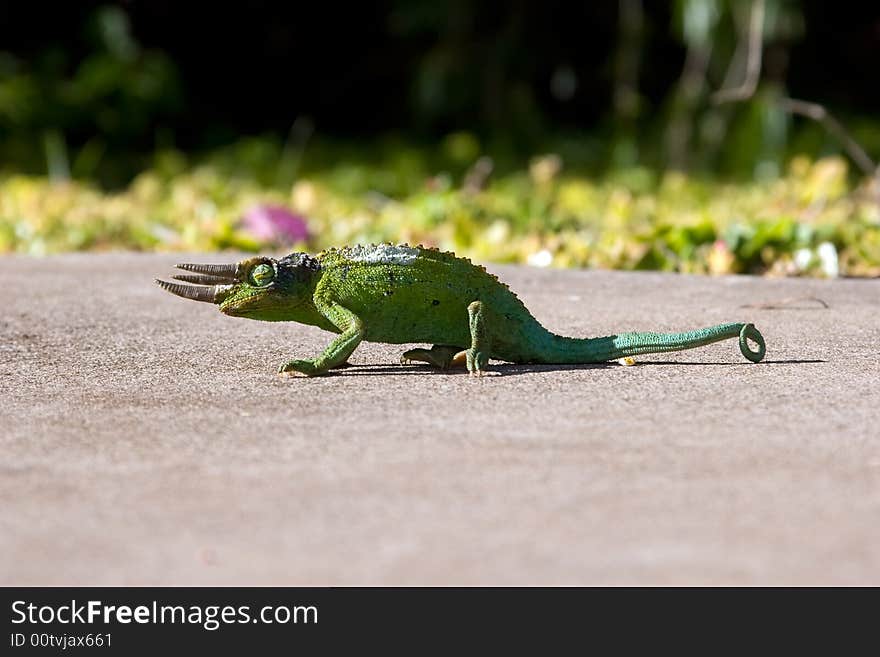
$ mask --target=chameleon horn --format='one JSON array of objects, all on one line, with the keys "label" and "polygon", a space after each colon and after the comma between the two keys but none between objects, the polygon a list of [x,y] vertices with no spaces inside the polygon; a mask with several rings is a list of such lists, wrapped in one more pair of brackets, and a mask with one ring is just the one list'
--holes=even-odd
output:
[{"label": "chameleon horn", "polygon": [[175,265],[177,268],[196,273],[209,275],[229,281],[234,281],[239,279],[239,268],[237,264],[198,264],[182,263]]},{"label": "chameleon horn", "polygon": [[178,280],[199,285],[215,285],[229,283],[231,279],[204,274],[174,274],[171,278]]},{"label": "chameleon horn", "polygon": [[167,291],[178,296],[188,299],[212,303],[216,303],[215,299],[217,294],[221,290],[223,286],[195,286],[168,282],[156,279],[155,283]]}]

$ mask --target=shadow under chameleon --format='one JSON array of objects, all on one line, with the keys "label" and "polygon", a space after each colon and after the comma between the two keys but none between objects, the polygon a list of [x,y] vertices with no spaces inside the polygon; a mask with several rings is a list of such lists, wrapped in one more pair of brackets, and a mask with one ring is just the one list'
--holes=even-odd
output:
[{"label": "shadow under chameleon", "polygon": [[[399,365],[380,364],[382,365],[352,365],[344,368],[332,370],[324,376],[406,376],[423,375],[446,376],[464,376],[467,372],[462,368],[442,370],[426,365],[403,364]],[[530,374],[534,373],[605,369],[625,366],[612,362],[590,364],[522,364],[502,363],[490,365],[489,370],[504,376]],[[660,366],[725,366],[752,367],[764,365],[789,365],[827,363],[824,359],[804,359],[802,360],[767,360],[757,364],[746,362],[707,362],[685,361],[642,361],[631,367]]]}]

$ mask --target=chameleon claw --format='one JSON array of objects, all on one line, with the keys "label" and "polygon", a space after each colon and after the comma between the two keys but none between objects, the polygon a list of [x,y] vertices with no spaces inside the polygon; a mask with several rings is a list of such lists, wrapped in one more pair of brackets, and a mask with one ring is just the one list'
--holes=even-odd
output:
[{"label": "chameleon claw", "polygon": [[282,367],[277,371],[277,376],[281,378],[307,377],[308,375],[299,371],[291,369],[286,370]]},{"label": "chameleon claw", "polygon": [[501,376],[500,372],[493,370],[474,370],[476,371],[469,372],[469,376],[473,378],[493,377],[497,376]]},{"label": "chameleon claw", "polygon": [[282,375],[311,377],[323,375],[327,370],[319,370],[314,364],[309,361],[303,360],[295,360],[283,364],[278,368],[278,373]]}]

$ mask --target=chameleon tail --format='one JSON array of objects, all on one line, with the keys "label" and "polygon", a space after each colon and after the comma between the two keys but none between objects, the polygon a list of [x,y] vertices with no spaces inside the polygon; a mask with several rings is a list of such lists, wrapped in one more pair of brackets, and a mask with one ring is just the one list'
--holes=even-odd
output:
[{"label": "chameleon tail", "polygon": [[[552,360],[546,362],[559,362],[580,363],[603,362],[636,355],[676,351],[695,348],[730,338],[738,338],[741,352],[746,359],[756,363],[762,360],[765,354],[765,343],[763,337],[753,324],[729,323],[693,331],[677,333],[664,333],[636,332],[589,339],[577,339],[555,336]],[[753,351],[746,340],[750,340],[757,344],[757,349]]]}]

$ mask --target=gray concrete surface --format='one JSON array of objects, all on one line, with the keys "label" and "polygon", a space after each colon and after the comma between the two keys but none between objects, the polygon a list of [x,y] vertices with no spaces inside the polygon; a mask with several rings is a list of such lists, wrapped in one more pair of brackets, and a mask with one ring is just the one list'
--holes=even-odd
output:
[{"label": "gray concrete surface", "polygon": [[[317,329],[226,318],[210,306],[174,298],[150,283],[180,256],[117,254],[0,259],[0,584],[313,584],[880,584],[880,281],[765,280],[495,267],[549,328],[572,335],[598,335],[623,330],[677,330],[727,321],[754,321],[767,338],[767,362],[755,366],[743,360],[734,341],[683,353],[643,357],[639,366],[500,366],[501,376],[480,380],[396,363],[401,347],[365,344],[353,355],[354,368],[320,379],[281,379],[273,373],[281,359],[316,353],[329,339]],[[779,310],[741,308],[742,304],[819,296],[830,308],[804,301]],[[231,256],[208,255],[197,260],[226,262]]]}]

